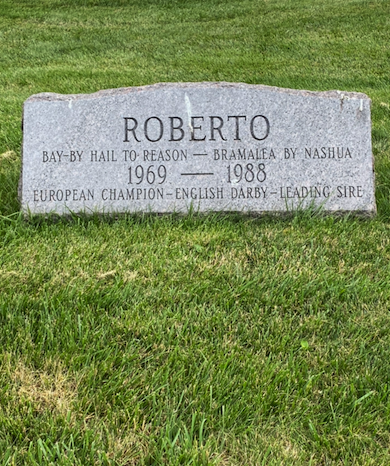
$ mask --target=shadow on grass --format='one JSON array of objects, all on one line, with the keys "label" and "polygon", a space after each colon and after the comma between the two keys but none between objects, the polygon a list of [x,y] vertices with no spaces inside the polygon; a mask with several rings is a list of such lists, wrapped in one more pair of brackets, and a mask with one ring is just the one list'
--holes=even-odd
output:
[{"label": "shadow on grass", "polygon": [[295,223],[300,224],[325,221],[326,223],[343,222],[350,220],[365,222],[371,218],[360,214],[349,213],[335,214],[326,213],[321,208],[309,207],[283,213],[264,213],[260,214],[243,212],[197,212],[190,209],[188,213],[141,213],[77,213],[71,212],[66,215],[59,215],[54,213],[46,214],[31,214],[22,216],[25,223],[35,227],[54,225],[75,225],[87,227],[89,225],[112,225],[118,223],[130,225],[146,225],[150,226],[157,225],[170,225],[175,226],[179,224],[190,229],[201,226],[220,225],[244,225],[248,224],[257,225],[275,225]]},{"label": "shadow on grass", "polygon": [[0,216],[7,216],[12,215],[19,211],[20,207],[18,199],[18,184],[20,173],[20,159],[14,151],[8,151],[0,155]]}]

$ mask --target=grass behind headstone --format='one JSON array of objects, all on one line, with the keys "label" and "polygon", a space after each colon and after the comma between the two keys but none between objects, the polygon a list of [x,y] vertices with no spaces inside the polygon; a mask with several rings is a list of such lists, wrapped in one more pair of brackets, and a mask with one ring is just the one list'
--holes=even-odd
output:
[{"label": "grass behind headstone", "polygon": [[[389,464],[389,275],[390,113],[388,36],[390,1],[210,1],[0,1],[0,354],[0,464],[50,465],[135,464],[160,465]],[[45,91],[72,93],[166,81],[204,81],[246,82],[313,90],[335,89],[366,92],[372,99],[373,137],[377,185],[378,217],[371,221],[350,217],[339,219],[301,212],[290,218],[211,214],[207,216],[122,216],[118,218],[22,219],[18,213],[17,186],[20,166],[22,102],[31,94]]]}]

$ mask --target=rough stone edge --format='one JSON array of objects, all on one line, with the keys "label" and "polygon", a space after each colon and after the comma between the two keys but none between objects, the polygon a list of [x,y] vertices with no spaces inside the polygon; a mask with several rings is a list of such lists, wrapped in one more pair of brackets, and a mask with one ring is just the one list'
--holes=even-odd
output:
[{"label": "rough stone edge", "polygon": [[23,104],[22,111],[21,130],[22,134],[21,153],[21,157],[20,174],[19,178],[18,183],[17,195],[21,210],[25,210],[23,206],[23,176],[24,154],[24,144],[25,140],[24,129],[24,118],[25,108]]},{"label": "rough stone edge", "polygon": [[159,83],[150,85],[101,90],[90,94],[62,94],[47,92],[31,95],[24,103],[40,101],[66,101],[73,100],[96,99],[133,93],[150,91],[164,89],[205,89],[209,88],[218,89],[222,89],[235,88],[233,89],[259,90],[277,93],[284,93],[292,95],[300,95],[308,97],[312,97],[346,99],[362,99],[371,100],[366,94],[357,92],[351,92],[335,90],[325,91],[312,91],[295,89],[283,88],[272,86],[254,84],[223,82],[188,82],[168,83]]}]

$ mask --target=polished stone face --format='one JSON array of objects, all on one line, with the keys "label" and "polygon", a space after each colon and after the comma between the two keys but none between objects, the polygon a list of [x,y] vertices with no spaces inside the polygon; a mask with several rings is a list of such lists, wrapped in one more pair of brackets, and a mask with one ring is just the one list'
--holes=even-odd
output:
[{"label": "polished stone face", "polygon": [[365,94],[334,91],[326,92],[310,92],[255,85],[227,83],[176,83],[101,91],[91,95],[63,95],[47,93],[32,96],[24,104],[23,127],[23,165],[20,186],[22,209],[33,213],[106,212],[186,212],[190,208],[200,211],[284,212],[309,206],[321,206],[325,211],[375,213],[374,178],[371,138],[370,100]]}]

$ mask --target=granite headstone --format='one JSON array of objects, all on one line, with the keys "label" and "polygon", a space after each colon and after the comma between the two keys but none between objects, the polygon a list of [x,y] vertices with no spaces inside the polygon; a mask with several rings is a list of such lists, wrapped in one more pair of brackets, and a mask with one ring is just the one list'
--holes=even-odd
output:
[{"label": "granite headstone", "polygon": [[311,206],[320,207],[329,212],[357,212],[372,214],[376,212],[371,134],[370,99],[364,94],[335,91],[315,92],[236,83],[168,83],[148,86],[106,90],[86,95],[64,95],[49,93],[33,95],[24,102],[22,171],[20,189],[22,211],[31,213],[108,212],[186,212],[191,207],[197,211],[283,212]]}]

